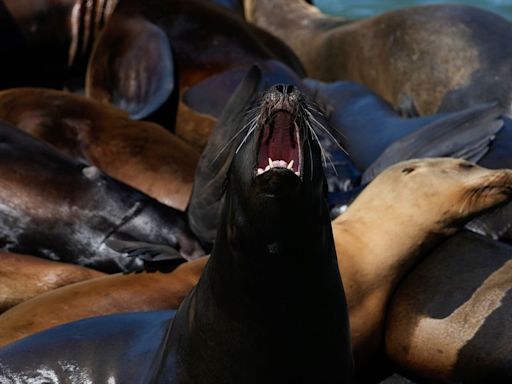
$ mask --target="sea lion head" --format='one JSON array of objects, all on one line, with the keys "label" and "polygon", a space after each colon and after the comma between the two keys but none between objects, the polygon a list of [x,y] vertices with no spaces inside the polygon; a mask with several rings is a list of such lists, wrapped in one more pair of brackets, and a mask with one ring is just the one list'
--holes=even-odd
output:
[{"label": "sea lion head", "polygon": [[450,233],[460,226],[462,221],[466,222],[472,217],[496,205],[509,199],[512,192],[512,171],[504,169],[498,170],[486,169],[468,161],[450,158],[431,158],[429,159],[418,159],[402,162],[390,167],[375,179],[359,197],[356,201],[362,207],[369,204],[389,205],[393,215],[402,217],[418,224],[423,223],[421,227],[428,226],[432,232]]},{"label": "sea lion head", "polygon": [[229,180],[230,186],[241,197],[240,201],[250,201],[250,205],[257,212],[264,212],[268,215],[270,211],[277,212],[300,203],[325,197],[326,193],[322,160],[322,152],[315,129],[326,129],[322,115],[294,85],[276,84],[266,91],[249,110],[244,123],[245,136],[236,150],[231,167]]}]

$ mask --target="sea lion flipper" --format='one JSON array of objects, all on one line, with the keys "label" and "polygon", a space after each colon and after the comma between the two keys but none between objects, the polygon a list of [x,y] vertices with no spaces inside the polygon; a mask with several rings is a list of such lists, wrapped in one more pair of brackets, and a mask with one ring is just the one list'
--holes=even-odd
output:
[{"label": "sea lion flipper", "polygon": [[168,99],[174,87],[174,68],[172,51],[166,34],[156,25],[147,21],[141,17],[117,18],[111,20],[105,29],[95,47],[88,67],[86,83],[86,95],[95,99],[113,104],[129,112],[131,119],[141,119],[152,113]]},{"label": "sea lion flipper", "polygon": [[161,244],[153,244],[137,241],[127,241],[115,239],[109,239],[105,241],[106,245],[117,252],[125,254],[129,257],[139,258],[145,262],[157,262],[183,259],[184,257],[179,251],[172,247]]},{"label": "sea lion flipper", "polygon": [[440,119],[393,143],[365,171],[362,178],[362,183],[368,183],[387,167],[398,162],[414,158],[437,157],[455,157],[473,161],[478,160],[488,151],[490,144],[498,132],[502,129],[504,122],[500,117],[503,109],[497,103],[483,105],[446,116],[446,118]]}]

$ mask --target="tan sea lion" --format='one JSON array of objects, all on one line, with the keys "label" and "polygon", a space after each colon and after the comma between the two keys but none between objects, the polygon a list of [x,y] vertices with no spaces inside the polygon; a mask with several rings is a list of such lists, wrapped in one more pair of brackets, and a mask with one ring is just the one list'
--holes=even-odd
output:
[{"label": "tan sea lion", "polygon": [[512,379],[512,336],[510,326],[512,311],[512,246],[469,232],[460,232],[434,249],[399,285],[390,304],[386,325],[386,351],[389,358],[407,372],[428,382],[499,383],[510,383]]},{"label": "tan sea lion", "polygon": [[316,7],[309,5],[303,0],[244,0],[246,18],[280,38],[292,48],[302,61],[309,76],[325,81],[344,80],[353,80],[364,84],[406,114],[428,115],[438,111],[454,111],[497,99],[510,109],[512,97],[512,85],[509,79],[512,72],[512,23],[497,14],[474,7],[458,5],[436,5],[406,8],[389,12],[367,19],[352,21],[323,14]]},{"label": "tan sea lion", "polygon": [[57,148],[61,152],[77,160],[83,160],[99,168],[109,175],[138,189],[165,204],[181,210],[185,209],[191,193],[195,169],[199,156],[197,152],[181,139],[154,123],[131,120],[126,112],[111,106],[81,96],[53,90],[30,88],[20,88],[0,92],[0,119],[7,121],[36,137],[45,141]]},{"label": "tan sea lion", "polygon": [[384,322],[388,302],[397,284],[423,254],[443,238],[453,233],[476,214],[512,198],[512,170],[489,170],[465,161],[446,158],[433,159],[412,160],[394,165],[383,172],[358,196],[345,213],[333,222],[333,230],[340,267],[347,294],[355,359],[359,366],[364,365],[376,352],[382,340]]},{"label": "tan sea lion", "polygon": [[54,289],[78,282],[95,278],[105,275],[104,273],[95,270],[72,264],[52,261],[28,255],[0,252],[0,313],[10,308],[35,296]]}]

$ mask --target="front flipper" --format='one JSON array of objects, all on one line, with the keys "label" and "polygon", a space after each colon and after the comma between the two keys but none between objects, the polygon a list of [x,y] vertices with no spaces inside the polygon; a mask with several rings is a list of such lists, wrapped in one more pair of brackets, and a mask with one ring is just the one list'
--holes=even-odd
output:
[{"label": "front flipper", "polygon": [[94,99],[112,104],[127,111],[132,119],[142,119],[154,112],[169,98],[175,85],[173,58],[170,44],[166,35],[159,27],[140,17],[123,17],[114,15],[107,25],[94,48],[88,68],[86,83],[86,95]]},{"label": "front flipper", "polygon": [[187,260],[180,252],[173,248],[173,247],[161,244],[154,244],[137,241],[129,241],[114,239],[105,240],[105,244],[110,248],[119,253],[124,254],[128,257],[132,257],[144,261],[144,269],[147,271],[153,271],[157,270],[162,271],[169,271],[173,269],[182,262]]},{"label": "front flipper", "polygon": [[490,144],[503,126],[504,122],[500,117],[503,111],[499,104],[488,104],[448,115],[395,142],[386,149],[376,161],[369,166],[363,174],[362,183],[367,183],[374,179],[378,174],[391,165],[408,159],[434,157],[451,157],[460,158],[475,162],[481,159],[489,149]]}]

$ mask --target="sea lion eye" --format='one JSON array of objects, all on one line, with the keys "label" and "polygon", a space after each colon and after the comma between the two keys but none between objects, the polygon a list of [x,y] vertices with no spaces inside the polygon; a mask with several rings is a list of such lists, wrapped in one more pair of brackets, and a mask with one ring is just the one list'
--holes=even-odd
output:
[{"label": "sea lion eye", "polygon": [[459,167],[465,169],[470,169],[474,167],[474,164],[463,162],[465,163],[459,163]]},{"label": "sea lion eye", "polygon": [[412,173],[415,169],[414,167],[406,167],[401,170],[401,172],[407,175],[408,174]]}]

